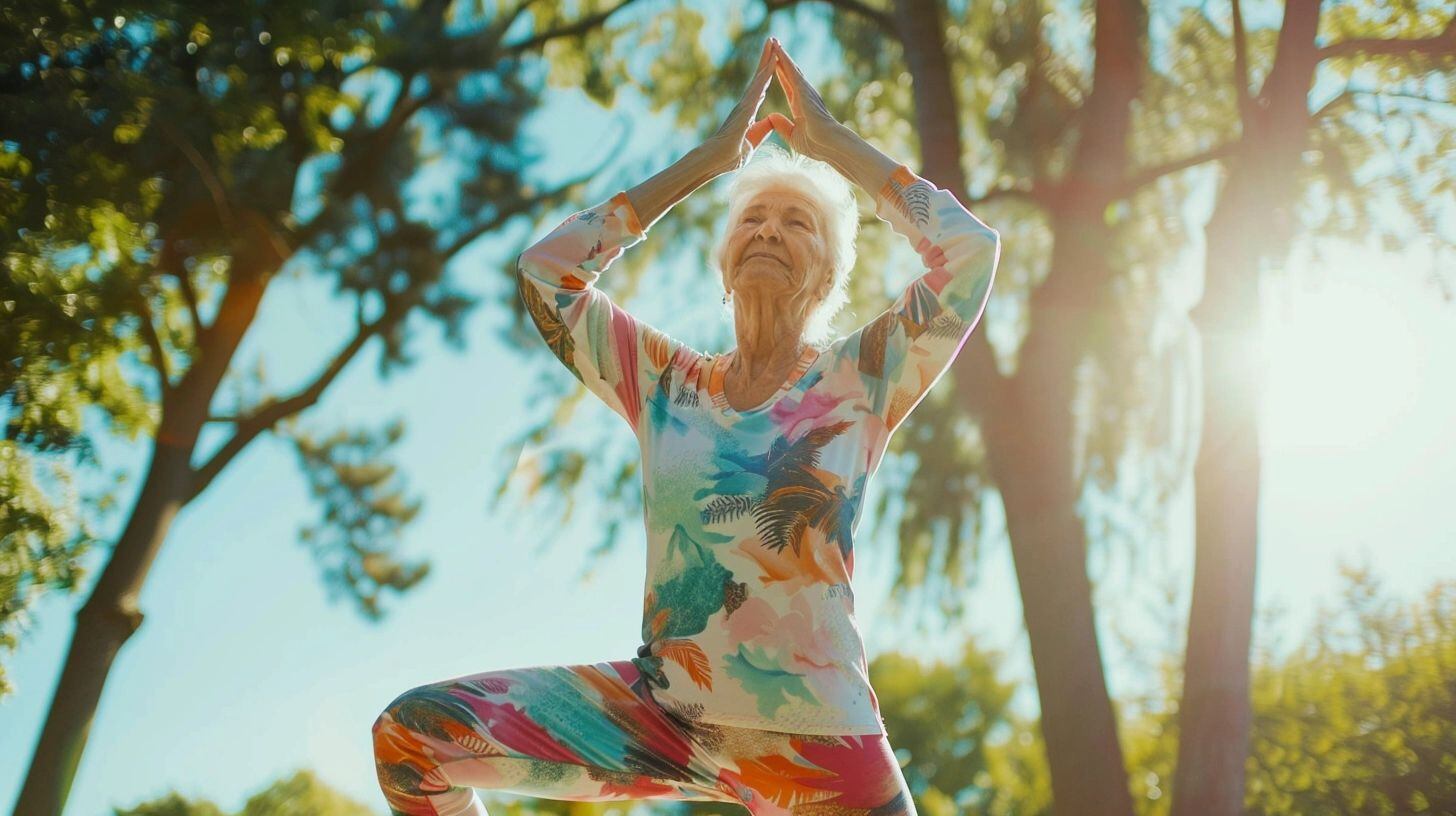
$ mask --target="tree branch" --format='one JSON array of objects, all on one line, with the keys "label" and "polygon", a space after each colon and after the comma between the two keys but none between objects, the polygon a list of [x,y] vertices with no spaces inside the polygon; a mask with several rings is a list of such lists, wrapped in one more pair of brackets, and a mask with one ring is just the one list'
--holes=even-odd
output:
[{"label": "tree branch", "polygon": [[1116,199],[1127,197],[1143,187],[1156,181],[1163,176],[1211,161],[1228,157],[1237,151],[1241,142],[1236,141],[1223,144],[1203,152],[1134,173],[1113,188],[1111,198]]},{"label": "tree branch", "polygon": [[1236,85],[1237,105],[1244,121],[1246,121],[1252,102],[1249,81],[1246,35],[1241,8],[1241,0],[1231,0],[1232,8],[1232,35],[1235,54],[1234,63],[1234,78]]},{"label": "tree branch", "polygon": [[1433,37],[1410,39],[1357,38],[1327,45],[1317,50],[1319,60],[1363,54],[1368,55],[1406,57],[1414,55],[1421,55],[1433,57],[1456,56],[1456,15],[1440,33]]},{"label": "tree branch", "polygon": [[171,381],[162,344],[153,322],[153,314],[144,289],[139,287],[136,291],[136,299],[139,309],[143,332],[151,351],[153,368],[157,371],[159,377],[161,390],[164,395],[171,390]]},{"label": "tree branch", "polygon": [[164,243],[157,260],[157,267],[160,272],[174,277],[178,282],[188,309],[194,333],[200,336],[204,329],[196,291],[175,238],[164,238]]},{"label": "tree branch", "polygon": [[281,400],[269,400],[249,413],[235,419],[236,431],[203,466],[194,469],[192,483],[185,501],[190,501],[205,490],[212,480],[256,437],[282,420],[314,404],[329,386],[360,351],[369,339],[388,330],[408,313],[407,309],[393,311],[386,309],[379,319],[371,323],[361,323],[356,334],[311,384],[292,396]]},{"label": "tree branch", "polygon": [[[331,219],[331,206],[345,197],[342,193],[347,192],[346,179],[352,179],[357,175],[372,172],[375,159],[411,117],[427,104],[437,98],[441,93],[440,84],[432,82],[428,92],[416,97],[410,95],[409,88],[418,71],[411,69],[401,73],[401,85],[390,112],[384,123],[373,132],[362,132],[362,116],[346,133],[346,137],[367,140],[367,144],[347,158],[329,179],[326,207],[291,235],[289,243],[291,252],[296,252],[310,242]],[[353,135],[356,128],[360,129],[360,135]]]},{"label": "tree branch", "polygon": [[[898,39],[899,33],[890,13],[873,8],[860,0],[819,0],[836,8],[862,17],[871,22],[888,34]],[[805,0],[765,0],[765,10],[770,13],[796,5]]]},{"label": "tree branch", "polygon": [[[388,310],[371,324],[363,321],[361,297],[356,317],[359,327],[355,336],[330,362],[312,383],[292,396],[279,400],[269,400],[247,413],[235,416],[209,415],[209,421],[233,423],[237,426],[233,436],[223,444],[209,461],[195,470],[189,500],[201,493],[227,464],[255,438],[285,418],[313,405],[371,337],[385,333],[408,313],[408,309],[395,311]],[[513,203],[500,211],[489,221],[470,229],[443,251],[442,258],[447,261],[480,235],[503,224],[506,220],[541,204],[554,201],[576,186],[597,174],[609,159],[592,170],[547,193]],[[612,157],[618,153],[615,149],[607,154]]]},{"label": "tree branch", "polygon": [[992,189],[980,196],[973,198],[965,197],[964,202],[968,209],[1000,198],[1013,197],[1020,197],[1038,205],[1044,205],[1046,192],[1043,186],[1035,183],[1027,183],[1016,182]]},{"label": "tree branch", "polygon": [[581,35],[602,24],[608,19],[622,9],[638,1],[636,0],[622,0],[618,4],[607,10],[583,18],[572,24],[540,33],[520,42],[506,45],[505,52],[511,55],[517,55],[538,48],[553,39]]},{"label": "tree branch", "polygon": [[1310,116],[1312,121],[1321,119],[1333,108],[1338,104],[1352,98],[1355,92],[1347,88],[1333,97],[1319,108],[1312,112]]},{"label": "tree branch", "polygon": [[1364,89],[1351,89],[1349,93],[1389,99],[1404,99],[1436,105],[1456,105],[1456,99],[1444,99],[1406,92]]},{"label": "tree branch", "polygon": [[236,232],[236,223],[224,188],[220,180],[206,160],[176,129],[165,117],[156,119],[160,132],[180,150],[197,171],[204,185],[211,196],[220,222],[228,232]]},{"label": "tree branch", "polygon": [[462,250],[481,235],[501,225],[505,221],[538,205],[557,203],[568,193],[597,175],[620,151],[626,142],[628,131],[624,131],[616,146],[607,153],[608,158],[604,159],[599,165],[559,186],[554,190],[536,197],[523,199],[512,203],[500,211],[488,221],[469,229],[454,241],[444,250],[443,259],[447,260]]}]

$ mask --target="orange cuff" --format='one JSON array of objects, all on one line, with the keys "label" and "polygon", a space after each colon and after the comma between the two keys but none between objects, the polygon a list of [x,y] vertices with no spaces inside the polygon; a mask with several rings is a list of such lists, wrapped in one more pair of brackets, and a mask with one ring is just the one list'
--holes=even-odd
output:
[{"label": "orange cuff", "polygon": [[624,208],[626,212],[626,227],[634,234],[641,235],[646,233],[641,223],[637,213],[625,191],[617,193],[610,201],[616,207]]},{"label": "orange cuff", "polygon": [[880,190],[880,194],[884,196],[893,196],[898,192],[916,181],[918,177],[908,166],[901,163],[892,173]]}]

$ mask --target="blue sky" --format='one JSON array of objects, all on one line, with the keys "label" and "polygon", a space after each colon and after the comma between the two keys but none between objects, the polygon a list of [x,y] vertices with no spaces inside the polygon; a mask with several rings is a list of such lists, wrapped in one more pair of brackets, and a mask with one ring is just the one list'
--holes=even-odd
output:
[{"label": "blue sky", "polygon": [[[638,643],[644,564],[641,526],[625,525],[623,543],[580,582],[599,507],[590,495],[577,496],[574,517],[564,527],[537,506],[490,510],[489,493],[514,462],[506,442],[554,408],[530,397],[545,377],[561,388],[570,378],[542,346],[521,354],[497,341],[503,314],[485,306],[469,320],[467,352],[447,349],[432,328],[417,334],[418,365],[389,383],[375,378],[373,348],[356,361],[305,420],[317,430],[405,416],[409,426],[396,457],[425,508],[405,535],[405,556],[431,558],[435,573],[405,599],[387,597],[388,619],[375,626],[343,602],[330,602],[296,530],[317,517],[290,447],[268,436],[251,446],[177,521],[140,597],[147,621],[115,660],[66,813],[97,816],[176,789],[235,810],[254,791],[299,767],[314,768],[328,782],[385,814],[373,775],[369,726],[391,698],[415,685],[464,674],[516,666],[593,662],[631,657]],[[1393,256],[1353,247],[1318,268],[1294,255],[1284,282],[1267,286],[1270,368],[1265,401],[1258,606],[1291,612],[1281,628],[1257,633],[1262,643],[1304,632],[1315,603],[1333,598],[1339,559],[1368,559],[1392,590],[1408,598],[1436,579],[1456,577],[1449,553],[1456,540],[1456,426],[1449,422],[1456,362],[1436,350],[1456,348],[1456,320],[1421,276],[1437,262],[1418,247]],[[966,618],[934,635],[906,634],[881,615],[893,544],[883,536],[857,541],[856,598],[869,652],[910,647],[930,657],[950,656],[968,633],[1008,653],[1003,677],[1022,684],[1017,706],[1029,714],[1036,706],[1018,596],[997,502],[992,500],[986,554]],[[1183,631],[1192,547],[1192,495],[1187,484],[1170,513],[1170,539],[1144,543],[1145,558],[1098,571],[1099,624],[1114,695],[1143,683],[1109,632],[1115,626],[1151,639]],[[238,360],[266,359],[272,386],[286,392],[306,380],[345,338],[353,315],[319,280],[285,277],[272,286]],[[7,657],[18,692],[0,706],[0,810],[11,810],[68,645],[79,596],[45,598],[18,654]],[[573,91],[553,91],[551,106],[532,127],[552,163],[542,169],[543,181],[569,176],[597,163],[616,114],[596,108]],[[705,272],[677,277],[706,304],[702,313],[684,313],[646,297],[626,302],[639,316],[671,333],[692,336],[719,296]],[[487,293],[502,285],[498,263],[526,225],[518,223],[503,240],[484,241],[454,268],[463,286]],[[633,153],[652,154],[672,138],[664,120],[640,119]],[[141,472],[145,448],[108,445],[102,451],[107,468]],[[1172,617],[1151,616],[1147,607],[1160,580],[1172,580],[1182,600]],[[629,431],[609,410],[588,400],[577,414],[584,422],[616,423],[618,439],[630,443]],[[725,177],[696,193],[721,197]]]}]

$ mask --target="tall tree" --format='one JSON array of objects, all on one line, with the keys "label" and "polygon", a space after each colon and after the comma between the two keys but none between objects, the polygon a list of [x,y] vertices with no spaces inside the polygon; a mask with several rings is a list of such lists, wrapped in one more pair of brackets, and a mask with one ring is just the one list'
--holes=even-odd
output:
[{"label": "tall tree", "polygon": [[[1312,0],[1289,3],[1283,27],[1246,32],[1240,14],[1225,25],[1223,10],[1098,0],[1084,35],[1077,7],[1045,3],[944,5],[934,1],[764,0],[753,22],[732,18],[732,50],[722,66],[684,48],[669,73],[632,82],[703,134],[720,105],[711,87],[740,77],[775,19],[790,48],[827,16],[844,70],[826,75],[820,89],[838,117],[892,151],[917,152],[922,171],[1002,230],[1006,250],[986,329],[972,335],[953,368],[954,391],[934,393],[895,436],[896,452],[914,465],[902,482],[882,491],[881,510],[899,506],[897,585],[955,615],[983,532],[981,506],[993,489],[1002,499],[1029,632],[1054,797],[1084,814],[1128,814],[1132,806],[1094,620],[1089,545],[1118,546],[1135,562],[1137,542],[1160,537],[1168,500],[1193,466],[1198,489],[1198,569],[1189,626],[1189,749],[1172,792],[1199,812],[1230,813],[1240,797],[1247,738],[1248,632],[1252,610],[1257,454],[1249,360],[1259,341],[1244,330],[1259,313],[1248,309],[1263,261],[1304,238],[1360,234],[1360,227],[1337,217],[1295,217],[1291,203],[1329,186],[1364,212],[1379,207],[1380,192],[1351,181],[1383,138],[1364,124],[1334,122],[1344,103],[1311,114],[1312,62],[1296,53],[1313,48],[1320,7]],[[1371,98],[1430,94],[1400,86],[1419,72],[1361,71],[1375,54],[1393,53],[1449,73],[1450,9],[1332,2],[1324,18],[1334,40],[1315,49],[1320,60],[1338,57]],[[1225,172],[1208,230],[1205,299],[1190,319],[1166,308],[1174,286],[1171,261],[1192,241],[1177,214],[1197,189],[1193,167]],[[1452,128],[1432,116],[1408,149],[1423,170],[1403,187],[1405,203],[1429,237]],[[714,225],[714,204],[689,198],[659,224],[657,242],[702,247]],[[558,453],[547,462],[538,482],[569,490],[590,471],[582,454]],[[1265,73],[1264,93],[1240,107],[1228,67]],[[637,512],[629,458],[611,482],[627,513]],[[861,241],[862,268],[874,268],[888,250],[870,231]],[[1182,393],[1201,386],[1202,429]],[[855,300],[884,297],[861,281]],[[1168,16],[1155,38],[1149,14]],[[1315,158],[1301,148],[1311,137],[1321,144]],[[632,256],[629,271],[652,259]]]},{"label": "tall tree", "polygon": [[[124,526],[76,619],[72,642],[15,811],[26,816],[61,814],[113,659],[144,619],[137,597],[175,518],[255,440],[269,431],[290,437],[323,508],[321,523],[302,532],[332,583],[341,585],[371,619],[381,615],[380,592],[409,590],[427,575],[428,563],[402,563],[391,554],[396,533],[417,513],[386,458],[403,427],[311,434],[294,425],[376,337],[381,376],[408,367],[411,318],[437,321],[456,346],[473,298],[452,286],[444,270],[453,256],[509,219],[578,192],[578,182],[535,195],[521,175],[534,156],[519,139],[519,126],[540,96],[528,70],[542,49],[568,38],[605,50],[611,39],[603,23],[633,0],[580,3],[573,12],[528,1],[455,7],[447,0],[402,5],[363,0],[314,3],[148,2],[113,5],[25,0],[0,11],[0,115],[8,125],[0,163],[0,229],[6,237],[0,289],[0,393],[7,408],[0,460],[5,490],[0,516],[4,637],[14,644],[28,603],[47,589],[79,587],[78,557],[99,541],[92,523],[72,521],[73,507],[53,494],[94,461],[94,437],[105,432],[149,439],[150,455]],[[326,277],[355,308],[354,328],[304,388],[271,394],[259,376],[250,383],[236,354],[269,288],[282,271]],[[452,165],[458,182],[441,211],[425,212],[404,190],[428,161]],[[104,493],[84,500],[97,508],[116,501]],[[99,410],[108,426],[85,421]]]},{"label": "tall tree", "polygon": [[[1249,653],[1255,592],[1260,471],[1258,419],[1263,381],[1260,288],[1268,268],[1282,268],[1299,231],[1338,233],[1315,208],[1300,205],[1315,190],[1369,219],[1363,231],[1380,233],[1382,199],[1392,190],[1397,207],[1432,238],[1442,182],[1449,192],[1455,162],[1448,151],[1428,154],[1418,146],[1409,152],[1433,162],[1427,174],[1387,173],[1374,185],[1362,157],[1380,142],[1362,122],[1383,97],[1397,99],[1444,73],[1447,83],[1456,78],[1456,20],[1450,8],[1391,9],[1364,3],[1331,3],[1322,21],[1320,0],[1288,0],[1263,82],[1255,92],[1240,0],[1231,0],[1232,91],[1240,135],[1224,159],[1226,175],[1206,230],[1205,295],[1192,312],[1201,346],[1203,422],[1195,471],[1196,551],[1180,717],[1179,757],[1173,782],[1174,816],[1235,816],[1244,812],[1245,768],[1249,758],[1251,718]],[[1446,98],[1403,112],[1411,129],[1448,143],[1456,136],[1456,120],[1428,110],[1433,105],[1452,104],[1451,87],[1445,83]],[[1323,62],[1345,88],[1316,108],[1311,107],[1317,72]],[[1362,227],[1349,224],[1349,232],[1358,236]],[[1327,43],[1316,41],[1323,27]],[[1416,37],[1389,37],[1402,31]]]}]

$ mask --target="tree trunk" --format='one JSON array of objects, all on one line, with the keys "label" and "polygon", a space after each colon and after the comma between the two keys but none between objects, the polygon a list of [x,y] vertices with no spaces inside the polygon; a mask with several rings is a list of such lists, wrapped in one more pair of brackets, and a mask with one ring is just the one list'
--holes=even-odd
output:
[{"label": "tree trunk", "polygon": [[[247,329],[251,326],[271,275],[283,260],[264,239],[234,251],[234,271],[221,298],[214,323],[200,331],[195,362],[175,386],[159,376],[162,393],[160,422],[146,477],[125,528],[86,604],[77,612],[75,629],[63,671],[14,812],[15,816],[61,816],[83,752],[91,723],[115,656],[144,619],[137,602],[145,579],[179,510],[193,497],[196,474],[190,461],[215,393]],[[261,223],[250,210],[246,213],[249,223]],[[259,257],[266,273],[257,272]]]},{"label": "tree trunk", "polygon": [[1196,527],[1194,576],[1185,659],[1178,758],[1172,786],[1174,816],[1235,816],[1242,813],[1251,716],[1249,693],[1249,661],[1254,600],[1260,466],[1257,415],[1262,368],[1257,357],[1259,317],[1258,280],[1243,229],[1252,228],[1239,205],[1254,205],[1233,179],[1208,227],[1207,289],[1194,315],[1202,352],[1202,426],[1199,452],[1195,463]]},{"label": "tree trunk", "polygon": [[181,449],[159,445],[155,447],[147,477],[128,523],[87,602],[77,613],[75,628],[64,668],[14,812],[15,816],[60,816],[68,796],[111,665],[120,648],[140,626],[144,617],[138,606],[138,597],[146,576],[187,493],[191,475],[187,452],[191,446]]},{"label": "tree trunk", "polygon": [[1194,584],[1190,608],[1177,763],[1172,788],[1172,816],[1237,816],[1242,815],[1252,715],[1249,693],[1250,657],[1256,578],[1260,460],[1258,419],[1263,372],[1259,290],[1261,261],[1287,257],[1299,187],[1299,168],[1310,125],[1307,99],[1318,60],[1315,42],[1320,0],[1289,0],[1264,93],[1243,108],[1244,136],[1239,150],[1231,160],[1229,177],[1208,225],[1204,298],[1190,313],[1199,331],[1202,354],[1202,430],[1195,470],[1196,531]]},{"label": "tree trunk", "polygon": [[[989,458],[1005,507],[1041,707],[1041,722],[1058,813],[1092,816],[1131,816],[1133,811],[1118,733],[1095,629],[1090,582],[1086,572],[1086,529],[1076,510],[1077,489],[1072,459],[1074,376],[1088,332],[1094,331],[1111,276],[1103,257],[1110,240],[1102,217],[1107,187],[1126,167],[1126,135],[1131,100],[1136,96],[1139,18],[1128,16],[1115,0],[1098,4],[1099,82],[1089,105],[1078,162],[1062,208],[1053,216],[1056,241],[1049,280],[1034,296],[1035,327],[1023,350],[1021,372],[1009,381],[997,373],[984,332],[974,334],[962,351],[957,380],[968,377],[974,384],[958,388],[958,393],[979,392],[967,400],[967,409],[987,425]],[[925,176],[963,198],[966,190],[957,100],[944,47],[944,25],[939,0],[896,0],[892,13],[912,76],[917,127]]]},{"label": "tree trunk", "polygon": [[1086,536],[1084,523],[1076,511],[1076,486],[1070,445],[1072,380],[1063,368],[1054,368],[1038,379],[1038,372],[1027,371],[1006,387],[1011,393],[987,435],[993,471],[1003,500],[1034,667],[1055,813],[1094,816],[1130,816],[1133,812],[1115,715],[1107,688],[1094,619],[1091,584],[1086,571]]}]

